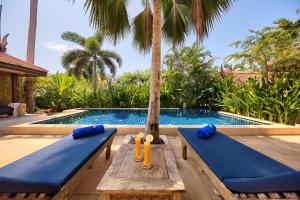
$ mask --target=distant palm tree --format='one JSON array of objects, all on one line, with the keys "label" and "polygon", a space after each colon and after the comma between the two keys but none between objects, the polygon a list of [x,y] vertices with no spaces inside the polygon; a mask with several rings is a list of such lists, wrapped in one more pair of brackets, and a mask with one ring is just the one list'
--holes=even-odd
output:
[{"label": "distant palm tree", "polygon": [[183,43],[190,30],[194,30],[197,37],[197,41],[201,41],[206,34],[211,30],[214,21],[220,18],[221,14],[228,9],[235,0],[152,0],[152,9],[149,0],[136,1],[135,3],[142,2],[144,8],[133,20],[130,26],[127,8],[128,0],[85,0],[84,4],[86,11],[90,11],[90,21],[94,26],[103,28],[115,41],[119,38],[125,36],[132,26],[133,40],[134,44],[143,52],[148,51],[152,47],[151,85],[147,121],[145,129],[147,134],[151,133],[154,137],[154,143],[159,142],[159,124],[160,102],[160,75],[161,53],[161,35],[175,46],[177,44]]},{"label": "distant palm tree", "polygon": [[[36,33],[37,19],[37,14],[38,0],[31,0],[30,3],[30,18],[28,32],[27,54],[27,61],[31,63],[34,63],[35,49]],[[25,80],[25,100],[28,114],[29,113],[33,113],[34,111],[35,104],[34,97],[33,92],[34,94],[35,84],[35,78],[31,77],[27,77]]]},{"label": "distant palm tree", "polygon": [[71,32],[64,32],[62,35],[62,39],[78,44],[82,48],[67,51],[63,56],[61,61],[63,66],[69,74],[73,74],[77,77],[83,76],[87,78],[92,78],[93,88],[94,93],[96,92],[97,82],[97,68],[101,73],[105,73],[105,66],[109,69],[111,74],[114,76],[116,73],[117,67],[122,65],[122,60],[120,56],[116,52],[112,51],[106,50],[101,49],[105,36],[102,31],[98,31],[93,37],[85,38],[77,33]]}]

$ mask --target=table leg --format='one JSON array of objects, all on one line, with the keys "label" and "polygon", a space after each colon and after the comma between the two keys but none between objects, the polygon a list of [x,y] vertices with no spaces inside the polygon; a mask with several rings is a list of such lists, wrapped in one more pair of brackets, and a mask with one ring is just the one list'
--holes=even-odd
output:
[{"label": "table leg", "polygon": [[110,158],[111,148],[111,144],[109,144],[106,148],[106,154],[105,158],[108,159]]}]

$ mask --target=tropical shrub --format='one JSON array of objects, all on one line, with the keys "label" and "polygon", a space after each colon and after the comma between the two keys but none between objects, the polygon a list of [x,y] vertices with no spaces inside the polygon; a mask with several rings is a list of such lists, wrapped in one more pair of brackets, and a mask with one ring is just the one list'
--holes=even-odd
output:
[{"label": "tropical shrub", "polygon": [[[185,102],[189,108],[203,108],[213,110],[222,110],[251,117],[294,125],[297,117],[300,110],[300,73],[292,70],[293,76],[274,76],[270,78],[259,80],[251,79],[243,84],[239,84],[235,83],[234,78],[227,75],[224,79],[214,66],[214,59],[209,51],[207,51],[196,44],[190,47],[184,47],[180,49],[171,49],[164,59],[164,63],[165,67],[162,71],[161,76],[160,101],[161,107],[182,107]],[[97,82],[96,93],[93,92],[92,81],[81,76],[67,75],[60,72],[45,78],[38,78],[35,95],[37,108],[50,108],[57,111],[61,111],[65,109],[80,107],[83,108],[109,108],[116,107],[127,108],[140,107],[147,108],[149,103],[150,79],[150,71],[145,71],[127,72],[116,78],[106,76],[106,80],[101,80]]]},{"label": "tropical shrub", "polygon": [[87,107],[93,108],[108,107],[148,107],[149,91],[149,79],[150,73],[148,71],[144,72],[126,73],[115,80],[103,81],[98,85],[95,93],[94,94],[91,81],[83,78],[79,78],[61,73],[57,73],[45,78],[38,78],[37,84],[37,88],[35,92],[36,106],[39,108],[50,108],[57,111],[61,111],[65,109],[80,107],[84,108]]},{"label": "tropical shrub", "polygon": [[265,83],[252,79],[241,85],[235,84],[231,78],[225,78],[219,86],[218,104],[222,110],[251,117],[263,119],[276,122],[294,125],[298,114],[300,111],[300,76],[298,79],[284,78],[276,78],[271,82]]},{"label": "tropical shrub", "polygon": [[[181,107],[183,102],[189,99],[188,107],[197,108],[205,108],[225,111],[251,117],[289,124],[293,125],[300,110],[300,76],[298,79],[282,78],[275,78],[274,81],[266,83],[251,79],[243,84],[236,84],[231,77],[223,79],[213,71],[208,75],[215,79],[210,81],[210,86],[206,88],[200,88],[199,91],[188,89],[199,81],[192,76],[188,76],[190,84],[184,85],[185,77],[179,72],[172,73],[170,70],[165,70],[162,75],[163,81],[161,89],[161,103],[162,107]],[[37,82],[37,88],[35,93],[36,105],[40,108],[50,108],[56,111],[78,107],[85,108],[120,107],[128,108],[135,107],[147,107],[148,104],[150,84],[149,79],[149,71],[126,73],[115,80],[110,80],[98,85],[95,95],[93,92],[91,81],[81,78],[79,80],[74,76],[69,76],[61,73],[57,73],[46,78],[39,78]]]},{"label": "tropical shrub", "polygon": [[45,78],[37,78],[37,87],[35,93],[36,106],[40,108],[50,108],[54,110],[61,111],[64,109],[73,108],[83,104],[82,92],[87,92],[84,90],[91,90],[91,84],[85,79],[81,79],[79,80],[74,77],[76,76],[69,76],[59,73],[55,74]]},{"label": "tropical shrub", "polygon": [[216,84],[221,77],[220,76],[217,70],[214,66],[214,59],[209,51],[206,50],[195,43],[190,47],[184,47],[180,49],[171,49],[170,53],[165,56],[164,63],[168,68],[162,72],[162,89],[167,89],[169,92],[169,99],[163,96],[162,102],[164,102],[164,99],[176,107],[182,107],[182,103],[186,103],[188,107],[199,108],[199,107],[204,108],[215,109],[216,90]]}]

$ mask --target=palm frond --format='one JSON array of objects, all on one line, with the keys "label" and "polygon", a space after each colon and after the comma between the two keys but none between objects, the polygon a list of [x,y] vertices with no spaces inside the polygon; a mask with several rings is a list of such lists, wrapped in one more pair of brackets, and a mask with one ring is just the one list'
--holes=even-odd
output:
[{"label": "palm frond", "polygon": [[106,31],[109,36],[111,36],[115,43],[119,38],[120,38],[124,37],[125,33],[130,29],[128,15],[126,5],[127,7],[127,0],[96,0],[98,1],[92,0],[85,0],[85,5],[84,3],[85,10],[90,12],[90,23],[95,27],[98,29],[103,29],[101,30]]},{"label": "palm frond", "polygon": [[152,30],[153,20],[153,16],[150,4],[149,4],[148,0],[145,3],[145,7],[143,11],[138,14],[133,20],[132,26],[133,28],[133,44],[142,52],[147,52],[150,50],[152,42]]},{"label": "palm frond", "polygon": [[201,35],[200,39],[208,35],[208,34],[211,30],[215,21],[220,19],[223,13],[225,13],[236,0],[201,0],[203,2],[201,2],[203,13],[203,35]]},{"label": "palm frond", "polygon": [[91,64],[91,62],[89,58],[87,57],[82,57],[78,59],[74,62],[74,66],[73,69],[74,69],[76,73],[73,74],[78,78],[80,78],[80,76],[84,76],[86,78],[91,78],[89,71],[89,69],[88,69]]},{"label": "palm frond", "polygon": [[117,67],[112,59],[108,57],[104,57],[106,58],[102,58],[103,64],[107,67],[108,67],[109,70],[113,77],[114,76],[116,75],[116,71]]},{"label": "palm frond", "polygon": [[109,12],[108,7],[109,1],[105,0],[96,0],[98,1],[92,0],[85,0],[84,5],[84,7],[87,14],[88,10],[90,12],[89,17],[90,24],[91,24],[96,28],[104,28],[104,26],[106,26],[108,19],[108,14]]},{"label": "palm frond", "polygon": [[100,47],[98,40],[94,37],[89,37],[91,38],[87,38],[85,44],[85,49],[93,55],[96,55],[97,53],[98,51],[99,53]]},{"label": "palm frond", "polygon": [[69,66],[69,65],[73,64],[76,60],[83,57],[87,57],[89,56],[87,52],[83,50],[79,49],[74,49],[76,50],[70,50],[64,53],[61,60],[62,66],[67,69]]},{"label": "palm frond", "polygon": [[180,0],[166,0],[162,1],[162,6],[164,21],[163,28],[162,26],[164,36],[167,40],[173,43],[173,47],[175,44],[179,44],[183,42],[184,42],[185,38],[189,31],[189,9],[188,2]]},{"label": "palm frond", "polygon": [[115,51],[101,50],[99,53],[99,55],[103,58],[109,58],[114,59],[118,64],[120,68],[122,65],[122,59],[120,55],[116,52]]},{"label": "palm frond", "polygon": [[61,36],[63,40],[69,41],[77,44],[81,46],[84,46],[85,42],[86,39],[82,36],[74,32],[72,32],[68,31],[68,32],[61,33],[63,34]]},{"label": "palm frond", "polygon": [[106,36],[104,32],[105,31],[99,30],[95,33],[95,36],[94,36],[98,42],[100,47],[101,46],[102,46],[104,40]]},{"label": "palm frond", "polygon": [[125,36],[126,32],[130,30],[129,19],[126,6],[127,6],[127,0],[110,0],[110,2],[108,5],[108,11],[109,9],[108,15],[108,19],[104,30],[107,30],[108,33],[112,38],[115,44],[119,38],[123,38]]},{"label": "palm frond", "polygon": [[191,20],[194,26],[198,42],[203,38],[204,28],[204,15],[202,7],[202,0],[192,0],[191,3]]}]

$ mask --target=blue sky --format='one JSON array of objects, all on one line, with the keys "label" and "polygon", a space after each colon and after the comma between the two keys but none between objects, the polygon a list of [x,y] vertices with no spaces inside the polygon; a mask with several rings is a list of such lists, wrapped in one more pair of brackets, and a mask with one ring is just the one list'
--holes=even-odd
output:
[{"label": "blue sky", "polygon": [[[224,57],[235,50],[227,45],[234,41],[245,37],[248,33],[248,29],[259,29],[271,24],[277,19],[283,17],[294,20],[300,17],[300,14],[296,14],[296,9],[300,7],[300,0],[237,0],[237,1],[215,26],[209,37],[204,40],[203,46],[212,52],[214,57],[217,57],[216,64],[219,65]],[[73,31],[85,36],[91,36],[95,31],[89,26],[88,15],[84,13],[82,0],[77,0],[75,4],[69,3],[64,0],[39,0],[37,34],[35,63],[48,69],[52,73],[64,70],[60,62],[62,54],[67,50],[73,48],[77,48],[74,44],[61,40],[61,33],[65,31]],[[26,58],[27,35],[29,19],[29,4],[30,0],[0,0],[3,5],[2,16],[2,35],[9,33],[8,46],[8,53],[17,57],[24,59]],[[139,53],[132,45],[132,39],[130,33],[121,41],[115,46],[111,43],[105,43],[103,48],[114,50],[121,54],[123,61],[123,65],[118,71],[118,75],[128,71],[142,70],[150,67],[151,59],[151,54],[144,55]],[[140,11],[140,1],[131,0],[129,4],[129,16],[132,17]],[[186,41],[185,45],[189,46],[195,41],[195,37],[192,33]],[[164,42],[162,45],[162,55],[166,54],[170,45]]]}]

